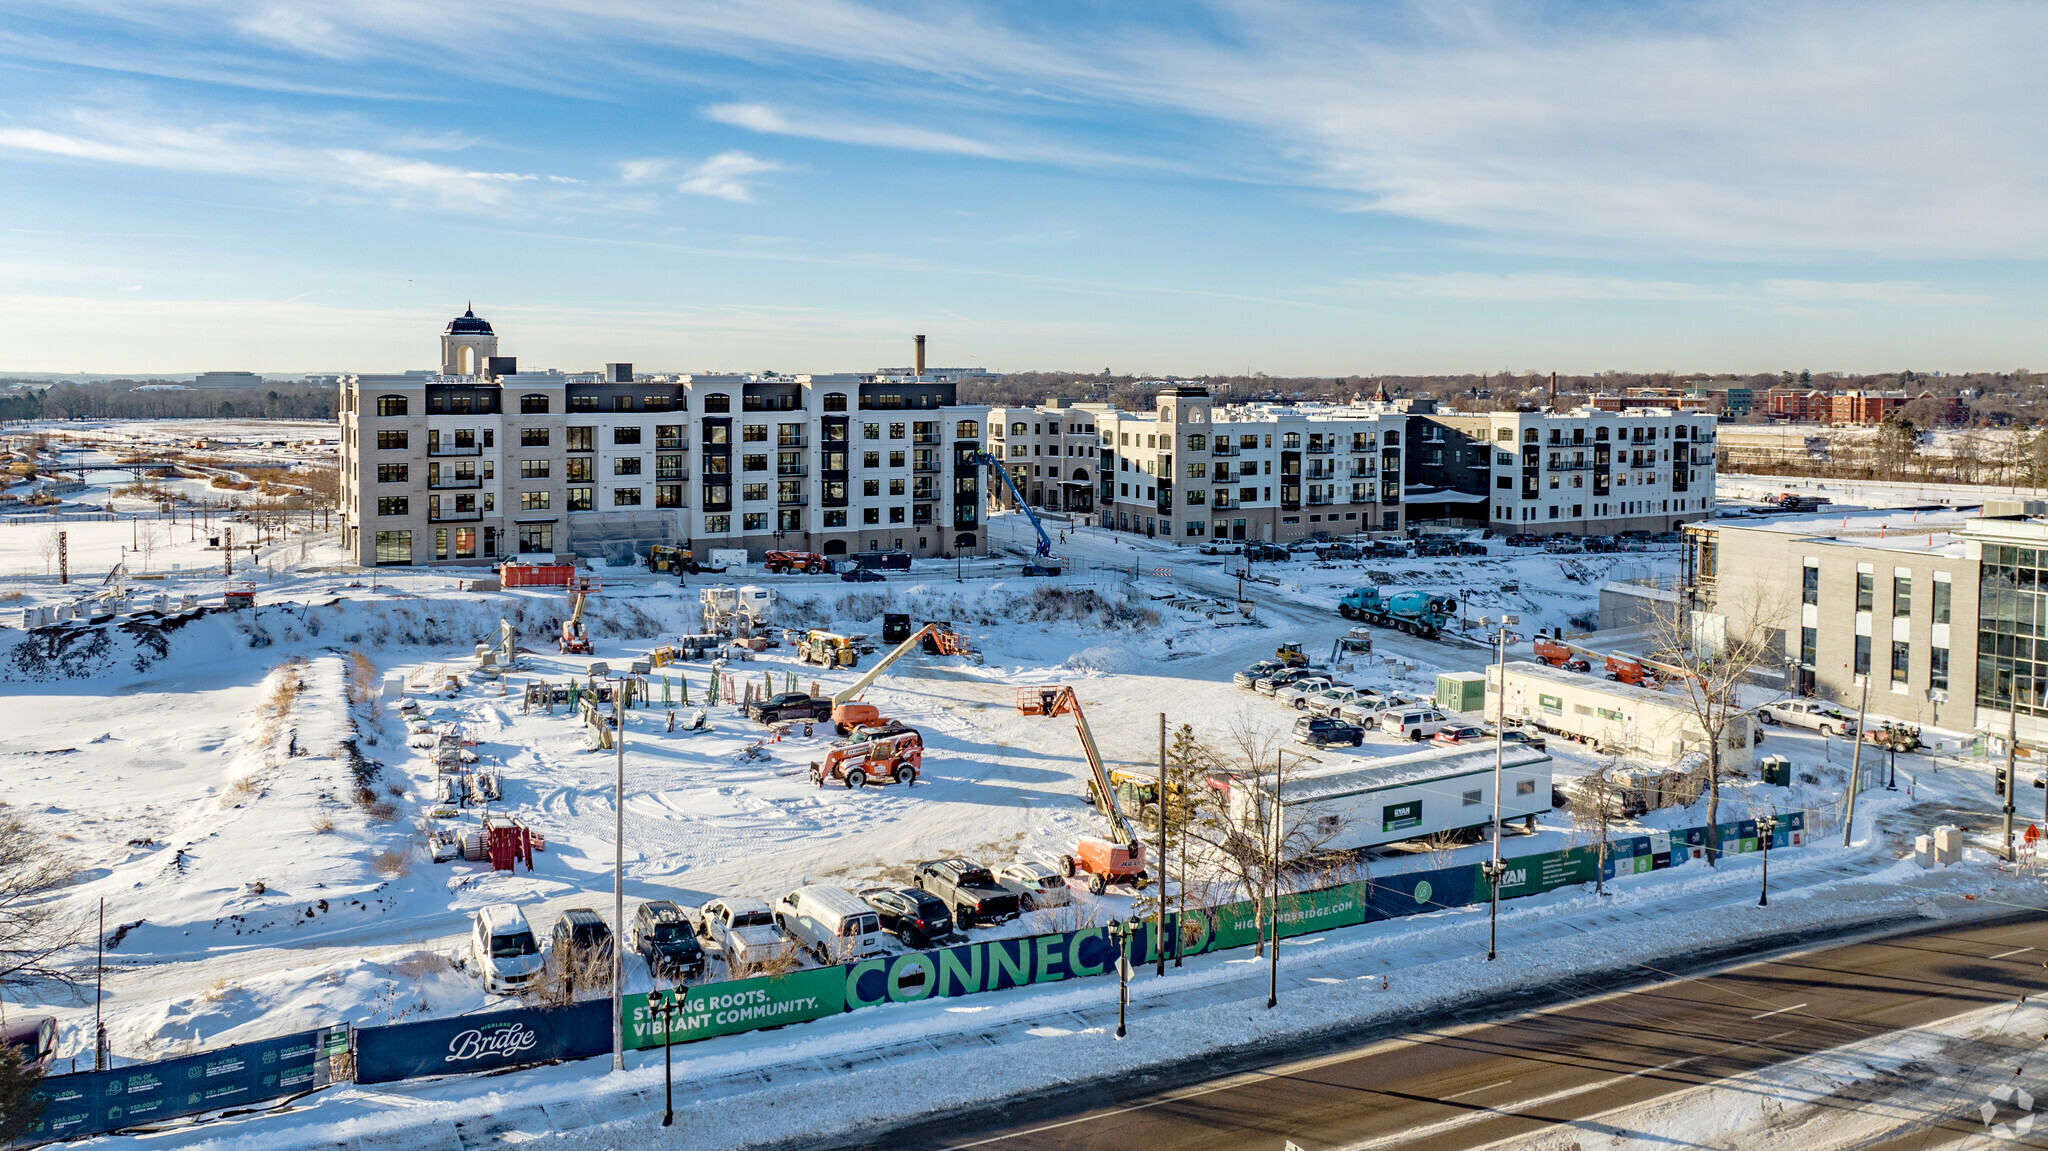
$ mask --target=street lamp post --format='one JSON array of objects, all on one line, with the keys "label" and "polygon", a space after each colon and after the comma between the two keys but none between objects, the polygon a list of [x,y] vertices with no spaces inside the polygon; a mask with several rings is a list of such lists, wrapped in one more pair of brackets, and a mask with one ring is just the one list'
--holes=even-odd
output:
[{"label": "street lamp post", "polygon": [[615,805],[614,911],[613,926],[615,941],[611,951],[611,982],[613,1046],[613,1070],[624,1070],[622,1008],[623,949],[616,941],[623,933],[623,795],[625,771],[624,728],[624,701],[626,680],[623,676],[614,681]]},{"label": "street lamp post", "polygon": [[1762,872],[1758,907],[1768,907],[1768,866],[1769,852],[1776,822],[1775,812],[1758,820],[1757,824],[1762,852]]},{"label": "street lamp post", "polygon": [[659,989],[650,992],[648,1000],[649,1011],[652,1016],[661,1020],[664,1040],[664,1082],[665,1104],[661,1126],[668,1127],[673,1125],[672,1084],[672,1050],[674,1021],[682,1013],[683,997],[681,988],[672,988],[665,994]]},{"label": "street lamp post", "polygon": [[1127,1033],[1126,1021],[1129,998],[1129,979],[1131,972],[1128,953],[1130,940],[1136,919],[1130,921],[1112,920],[1108,928],[1108,935],[1116,943],[1117,955],[1116,961],[1118,980],[1118,1021],[1114,1037],[1119,1040],[1125,1038]]},{"label": "street lamp post", "polygon": [[1499,689],[1499,706],[1495,716],[1496,736],[1496,756],[1493,786],[1493,804],[1491,856],[1483,869],[1489,880],[1490,900],[1488,950],[1486,958],[1490,961],[1497,959],[1497,922],[1500,899],[1499,888],[1503,870],[1501,858],[1501,789],[1503,780],[1505,716],[1505,653],[1510,627],[1520,622],[1513,614],[1502,614],[1496,636],[1496,679]]}]

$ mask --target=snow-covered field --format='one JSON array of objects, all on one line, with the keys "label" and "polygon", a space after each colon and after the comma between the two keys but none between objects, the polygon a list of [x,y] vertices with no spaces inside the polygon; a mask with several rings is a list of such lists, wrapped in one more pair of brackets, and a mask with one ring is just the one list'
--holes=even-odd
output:
[{"label": "snow-covered field", "polygon": [[[698,587],[630,569],[609,569],[588,613],[594,656],[559,657],[552,643],[568,607],[558,590],[470,591],[471,572],[340,573],[332,538],[298,533],[261,549],[256,612],[80,628],[62,642],[0,627],[0,695],[11,721],[0,732],[0,809],[45,827],[85,869],[65,902],[82,916],[105,904],[109,947],[105,1013],[117,1062],[148,1059],[345,1019],[364,1024],[470,1012],[504,1004],[456,966],[472,911],[486,903],[519,902],[542,933],[565,908],[590,906],[610,917],[615,819],[612,754],[588,750],[573,716],[524,711],[519,684],[579,677],[591,658],[619,668],[670,637],[698,631]],[[831,732],[774,741],[727,704],[709,708],[710,731],[670,730],[664,706],[628,713],[623,877],[628,901],[779,895],[800,882],[903,886],[915,861],[963,854],[991,863],[1052,857],[1104,824],[1082,797],[1087,768],[1069,722],[1019,715],[1016,686],[1073,683],[1108,760],[1150,766],[1157,756],[1158,714],[1216,741],[1242,716],[1284,731],[1298,713],[1230,684],[1230,673],[1292,640],[1323,659],[1349,625],[1333,609],[1343,592],[1369,581],[1460,596],[1472,638],[1427,641],[1381,630],[1372,659],[1343,665],[1352,682],[1430,693],[1438,671],[1479,669],[1487,660],[1479,617],[1516,612],[1524,635],[1592,612],[1603,580],[1670,575],[1675,552],[1563,557],[1524,552],[1475,558],[1262,565],[1244,595],[1256,604],[1249,624],[1211,611],[1237,595],[1236,562],[1165,542],[1074,528],[1060,546],[1070,573],[1054,581],[1019,578],[1014,559],[926,563],[883,584],[846,584],[830,577],[747,577],[777,590],[779,622],[879,635],[883,611],[951,621],[979,647],[982,661],[911,655],[865,697],[925,733],[925,778],[917,787],[815,788],[805,776]],[[428,860],[423,829],[477,820],[432,818],[435,765],[408,741],[390,678],[475,668],[474,644],[505,619],[529,652],[509,688],[477,678],[450,694],[406,693],[432,722],[456,725],[505,788],[492,810],[516,816],[547,837],[531,873]],[[1899,854],[1900,836],[1993,807],[1982,764],[1901,760],[1902,790],[1863,796],[1857,849],[1832,851],[1868,870]],[[1847,748],[1811,733],[1776,729],[1768,750],[1788,755],[1805,782],[1766,793],[1742,779],[1724,793],[1721,819],[1836,804],[1846,777]],[[154,548],[142,590],[219,602],[221,556],[194,536]],[[58,601],[79,593],[44,574],[33,527],[0,527],[6,608]],[[701,1043],[698,1058],[868,1042],[862,1026],[828,1021],[767,1035]],[[859,674],[801,666],[785,646],[726,669],[739,681],[835,691]],[[68,523],[74,573],[119,562],[136,524]],[[1076,909],[1034,912],[998,932],[1019,935],[1124,913],[1129,896],[1077,893]],[[59,1015],[63,1060],[91,1055],[91,1003],[56,997],[5,1004]],[[1636,880],[1648,898],[1724,898],[1731,882],[1686,867]],[[1340,949],[1395,930],[1427,951],[1464,921],[1450,916],[1331,934]],[[702,706],[712,668],[700,662],[654,673],[657,706],[665,671],[679,715]],[[1522,855],[1585,841],[1561,811],[1509,847]],[[1382,872],[1476,860],[1483,847],[1390,855],[1373,863]],[[1588,896],[1567,888],[1517,911],[1569,916]],[[1009,993],[1040,1011],[1099,991],[1072,988]],[[1318,753],[1369,758],[1412,752],[1412,745],[1374,734],[1362,749]],[[1551,749],[1560,777],[1588,771],[1588,753],[1558,740]],[[1645,829],[1701,823],[1705,804],[1645,816]],[[1021,516],[994,518],[996,546],[1029,547]],[[987,1010],[977,1002],[919,1009],[940,1019]],[[651,986],[644,968],[629,962],[630,989]],[[1820,900],[1802,912],[1815,924],[1830,913]]]}]

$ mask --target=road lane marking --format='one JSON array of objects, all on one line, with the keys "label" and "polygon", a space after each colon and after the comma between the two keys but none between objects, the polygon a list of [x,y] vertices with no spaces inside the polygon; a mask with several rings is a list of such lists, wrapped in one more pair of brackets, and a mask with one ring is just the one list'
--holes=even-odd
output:
[{"label": "road lane marking", "polygon": [[1509,1084],[1514,1081],[1510,1079],[1484,1086],[1472,1088],[1465,1091],[1441,1097],[1446,1102],[1466,1096]]},{"label": "road lane marking", "polygon": [[1809,1006],[1808,1002],[1780,1008],[1751,1016],[1753,1020],[1761,1019],[1792,1011],[1796,1011]]},{"label": "road lane marking", "polygon": [[2034,947],[2021,947],[1994,955],[1986,957],[1993,960],[2005,958],[2034,950]]},{"label": "road lane marking", "polygon": [[1428,1139],[1475,1124],[1515,1116],[1525,1111],[1611,1087],[1630,1080],[1666,1071],[1705,1059],[1707,1055],[1694,1055],[1636,1071],[1607,1078],[1514,1103],[1493,1107],[1482,1107],[1460,1116],[1396,1133],[1342,1146],[1333,1151],[1370,1151]]}]

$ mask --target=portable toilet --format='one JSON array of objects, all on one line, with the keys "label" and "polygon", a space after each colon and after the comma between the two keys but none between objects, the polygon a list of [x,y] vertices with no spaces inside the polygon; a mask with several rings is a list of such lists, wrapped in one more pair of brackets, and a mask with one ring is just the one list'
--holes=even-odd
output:
[{"label": "portable toilet", "polygon": [[1485,698],[1486,675],[1482,672],[1448,672],[1439,674],[1437,681],[1436,702],[1438,707],[1446,711],[1459,712],[1483,711],[1486,705]]}]

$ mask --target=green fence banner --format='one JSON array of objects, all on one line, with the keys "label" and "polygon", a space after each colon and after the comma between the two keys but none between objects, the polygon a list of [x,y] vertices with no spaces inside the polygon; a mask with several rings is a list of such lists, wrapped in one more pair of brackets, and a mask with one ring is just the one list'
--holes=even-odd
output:
[{"label": "green fence banner", "polygon": [[[835,966],[685,988],[684,1007],[674,1026],[674,1042],[685,1042],[840,1014],[845,1008],[845,979],[843,967]],[[625,1043],[628,1048],[660,1047],[665,1039],[663,1021],[648,1012],[646,993],[624,996],[622,1005]]]}]

